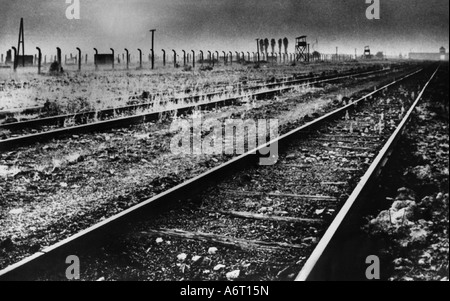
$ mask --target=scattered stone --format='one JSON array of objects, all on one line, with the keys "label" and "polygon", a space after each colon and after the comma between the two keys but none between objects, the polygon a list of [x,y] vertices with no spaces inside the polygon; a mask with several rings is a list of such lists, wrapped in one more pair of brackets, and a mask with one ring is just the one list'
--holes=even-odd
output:
[{"label": "scattered stone", "polygon": [[403,188],[398,189],[398,195],[396,198],[396,200],[410,200],[415,201],[415,193],[411,190],[407,188],[403,187]]},{"label": "scattered stone", "polygon": [[20,173],[21,171],[19,168],[15,167],[11,167],[11,168],[5,165],[0,165],[0,177],[4,177],[5,178],[9,177],[13,177]]},{"label": "scattered stone", "polygon": [[410,233],[411,242],[418,242],[422,243],[426,242],[427,238],[428,237],[430,233],[428,229],[424,228],[421,226],[415,226],[411,228]]},{"label": "scattered stone", "polygon": [[432,170],[430,165],[426,165],[424,166],[416,166],[412,171],[418,180],[422,180],[421,181],[430,179],[430,178],[432,174]]},{"label": "scattered stone", "polygon": [[18,214],[22,214],[24,211],[24,209],[20,208],[18,209],[13,209],[9,211],[9,214],[18,215]]},{"label": "scattered stone", "polygon": [[149,138],[149,134],[147,133],[145,134],[135,134],[134,137],[135,138],[138,140],[145,140]]},{"label": "scattered stone", "polygon": [[288,161],[292,161],[296,159],[298,157],[294,154],[290,154],[286,156],[286,160]]},{"label": "scattered stone", "polygon": [[218,249],[215,247],[210,247],[208,250],[208,254],[213,255],[215,255],[217,253]]},{"label": "scattered stone", "polygon": [[316,215],[320,215],[324,213],[325,209],[317,209],[315,212]]},{"label": "scattered stone", "polygon": [[242,263],[241,267],[242,266],[244,268],[249,268],[251,265],[251,263]]},{"label": "scattered stone", "polygon": [[273,213],[276,215],[281,216],[285,216],[289,214],[289,212],[285,211],[274,211]]},{"label": "scattered stone", "polygon": [[187,257],[188,256],[184,253],[182,253],[178,255],[177,258],[178,260],[184,262]]},{"label": "scattered stone", "polygon": [[412,265],[412,263],[409,259],[403,258],[398,258],[394,260],[393,263],[395,266],[406,265]]},{"label": "scattered stone", "polygon": [[84,161],[84,157],[81,155],[77,153],[73,154],[72,154],[67,157],[67,160],[69,164],[74,164]]},{"label": "scattered stone", "polygon": [[218,271],[226,267],[226,266],[222,264],[220,264],[216,265],[213,269],[214,271]]},{"label": "scattered stone", "polygon": [[301,241],[305,243],[309,243],[313,244],[317,242],[317,238],[313,237],[309,237],[305,238]]},{"label": "scattered stone", "polygon": [[236,270],[231,272],[230,272],[226,274],[226,278],[230,281],[234,280],[238,278],[240,274],[240,270]]},{"label": "scattered stone", "polygon": [[199,262],[202,258],[202,256],[199,256],[197,255],[192,257],[192,261],[195,263]]},{"label": "scattered stone", "polygon": [[264,213],[268,211],[268,208],[266,207],[262,207],[257,211],[260,213]]},{"label": "scattered stone", "polygon": [[413,201],[396,201],[392,204],[391,209],[391,215],[394,222],[395,223],[404,223],[405,220],[409,220],[407,221],[413,220],[414,216],[414,212],[416,207],[416,203]]}]

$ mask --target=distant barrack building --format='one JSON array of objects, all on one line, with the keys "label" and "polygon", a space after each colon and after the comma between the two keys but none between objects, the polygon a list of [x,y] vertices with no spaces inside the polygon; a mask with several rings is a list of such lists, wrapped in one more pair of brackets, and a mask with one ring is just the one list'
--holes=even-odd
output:
[{"label": "distant barrack building", "polygon": [[447,53],[445,48],[441,47],[439,52],[437,53],[409,53],[409,59],[414,60],[433,61],[449,61],[449,53]]}]

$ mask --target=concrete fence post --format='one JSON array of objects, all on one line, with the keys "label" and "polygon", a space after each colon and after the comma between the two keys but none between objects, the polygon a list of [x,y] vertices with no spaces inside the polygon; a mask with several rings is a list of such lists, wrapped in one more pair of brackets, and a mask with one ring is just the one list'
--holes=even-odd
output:
[{"label": "concrete fence post", "polygon": [[95,48],[94,49],[95,52],[94,59],[95,70],[98,70],[97,58],[98,54],[98,50]]},{"label": "concrete fence post", "polygon": [[81,67],[82,55],[81,51],[79,47],[75,48],[78,50],[78,71],[81,71]]},{"label": "concrete fence post", "polygon": [[110,49],[112,53],[112,68],[114,71],[114,56],[115,58],[114,53],[114,49],[110,48]]},{"label": "concrete fence post", "polygon": [[174,54],[174,68],[178,67],[177,66],[177,54],[175,50],[172,50]]},{"label": "concrete fence post", "polygon": [[162,50],[163,54],[163,67],[167,66],[166,65],[166,52],[163,48]]},{"label": "concrete fence post", "polygon": [[41,62],[42,56],[41,49],[38,47],[35,48],[38,50],[38,57],[37,61],[38,65],[38,74],[41,74]]},{"label": "concrete fence post", "polygon": [[126,68],[128,71],[129,67],[129,53],[128,49],[124,48],[126,49],[124,49],[126,53]]},{"label": "concrete fence post", "polygon": [[57,61],[59,65],[59,72],[62,72],[62,55],[61,50],[58,46],[57,48]]},{"label": "concrete fence post", "polygon": [[138,49],[139,55],[139,65],[140,67],[138,68],[142,69],[142,50],[140,49]]},{"label": "concrete fence post", "polygon": [[165,68],[166,64],[166,52],[163,48],[162,50],[163,54],[163,65]]},{"label": "concrete fence post", "polygon": [[18,62],[17,59],[17,49],[13,46],[12,48],[14,52],[14,63],[13,68],[15,72],[17,69]]}]

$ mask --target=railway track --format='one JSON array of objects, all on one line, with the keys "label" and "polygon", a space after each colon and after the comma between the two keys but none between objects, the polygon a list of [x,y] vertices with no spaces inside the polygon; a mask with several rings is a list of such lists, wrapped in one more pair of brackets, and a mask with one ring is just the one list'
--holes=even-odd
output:
[{"label": "railway track", "polygon": [[[230,92],[228,87],[232,87],[232,91],[239,91],[260,89],[261,87],[270,86],[274,86],[282,84],[293,84],[303,80],[307,80],[331,78],[337,74],[328,74],[324,72],[319,76],[312,73],[308,74],[302,74],[279,78],[274,77],[268,80],[243,80],[238,83],[222,83],[214,85],[207,85],[207,88],[215,92],[192,94],[194,92],[201,92],[198,87],[187,88],[191,92],[181,91],[177,91],[162,93],[157,93],[149,92],[149,94],[170,98],[171,101],[176,100],[181,100],[189,98],[193,99],[207,96],[209,98],[224,92]],[[34,107],[20,108],[13,108],[2,110],[0,110],[0,116],[5,116],[14,117],[15,114],[28,115],[40,114],[45,113],[45,106],[32,106]],[[53,118],[74,117],[79,118],[90,114],[97,113],[102,114],[103,110],[98,112],[85,112],[74,114],[66,114],[58,116],[48,116]],[[126,95],[115,98],[113,100],[120,100],[125,102],[138,99],[140,95],[134,94]],[[353,69],[349,70],[346,70],[339,75],[342,76],[355,73]],[[370,67],[368,68],[364,68],[366,72],[377,71],[376,68]],[[51,118],[43,121],[42,125],[52,124]],[[136,105],[129,105],[117,109],[123,109],[137,107]],[[110,98],[99,98],[94,101],[111,100]],[[110,115],[109,110],[104,110],[106,115]],[[186,96],[180,97],[174,95],[187,94]],[[393,68],[398,68],[400,65],[394,65]],[[28,128],[27,122],[22,125]],[[0,127],[6,125],[0,123]],[[13,123],[19,125],[18,121]],[[149,105],[144,103],[142,106]]]},{"label": "railway track", "polygon": [[66,268],[65,259],[70,255],[79,255],[83,268],[81,278],[87,280],[105,279],[166,280],[237,280],[306,280],[319,278],[321,268],[329,262],[333,248],[338,247],[340,231],[361,205],[360,198],[386,162],[422,95],[438,69],[433,73],[419,70],[375,90],[347,105],[294,130],[258,148],[258,152],[264,148],[277,143],[282,153],[274,166],[258,167],[255,163],[259,156],[247,153],[83,231],[18,263],[0,271],[0,280],[64,280]]},{"label": "railway track", "polygon": [[[299,77],[279,80],[273,78],[273,82],[248,85],[233,85],[231,90],[227,90],[225,86],[220,86],[216,87],[215,92],[179,97],[158,94],[157,96],[161,96],[165,103],[182,104],[211,102],[216,98],[224,99],[237,98],[243,98],[245,94],[252,93],[252,91],[259,91],[256,95],[260,94],[262,90],[266,89],[287,88],[311,81],[316,84],[349,77],[350,76],[360,76],[387,72],[392,69],[374,70],[356,73],[354,72],[344,72],[344,74],[332,75]],[[155,102],[145,102],[147,103],[136,104],[96,111],[83,112],[75,114],[67,114],[47,117],[0,124],[0,129],[13,131],[37,128],[45,126],[52,126],[63,127],[66,119],[72,119],[75,124],[84,124],[89,120],[95,119],[102,120],[126,113],[133,113],[139,110],[146,110],[154,108]],[[128,101],[140,99],[138,95],[129,95],[116,98],[118,100]],[[28,108],[21,112],[22,114],[30,113],[36,113],[39,107]],[[15,112],[20,112],[19,109],[13,111],[3,112],[3,114],[11,114]]]},{"label": "railway track", "polygon": [[[264,86],[269,84],[274,85],[305,79],[320,78],[312,74],[307,75],[296,75],[289,77],[273,78],[268,81],[262,80],[244,80],[238,83],[223,83],[212,85],[207,84],[205,87],[197,87],[197,86],[183,90],[159,93],[160,92],[148,92],[149,95],[155,95],[159,97],[164,97],[169,98],[172,100],[190,98],[197,98],[207,96],[211,97],[220,93],[227,92],[232,86],[232,90],[249,90]],[[16,114],[26,115],[45,114],[46,110],[45,106],[32,106],[34,107],[4,109],[0,110],[0,117],[12,117]],[[113,98],[97,98],[93,101],[116,100],[126,102],[139,99],[137,92],[134,94],[125,95]],[[75,117],[87,115],[94,113],[101,113],[105,110],[105,114],[109,114],[107,109],[97,112],[82,112],[74,114],[67,114],[55,116],[47,116],[50,117],[58,118],[67,117]],[[213,92],[200,93],[199,89],[204,89],[206,87]],[[135,105],[130,105],[126,106],[123,106],[124,109],[128,107],[140,107]],[[50,123],[51,119],[43,122],[43,124]],[[325,77],[327,75],[323,73],[321,77]],[[18,122],[10,122],[13,123],[18,124],[21,120]],[[185,95],[181,97],[174,95],[180,95]],[[372,67],[367,71],[372,71]],[[198,92],[197,94],[193,94],[193,92]],[[123,109],[121,107],[114,109]],[[145,108],[145,103],[142,104]]]},{"label": "railway track", "polygon": [[[162,115],[175,111],[178,116],[192,112],[195,108],[206,109],[233,104],[243,99],[268,97],[275,94],[294,89],[294,88],[304,84],[313,85],[317,85],[345,79],[352,78],[379,76],[400,71],[396,69],[392,70],[388,70],[380,70],[349,74],[323,78],[318,78],[314,77],[296,80],[281,83],[272,83],[267,85],[263,88],[259,87],[256,92],[246,91],[240,91],[237,95],[232,93],[223,95],[219,99],[214,99],[215,94],[177,99],[173,100],[170,109],[164,108],[169,102],[164,103],[162,109],[155,109],[154,103],[143,104],[123,107],[96,112],[91,112],[79,114],[57,116],[21,122],[0,125],[0,130],[5,130],[13,132],[18,132],[32,128],[34,133],[30,134],[15,135],[11,138],[0,140],[0,151],[5,151],[13,149],[19,146],[29,145],[35,142],[40,142],[66,135],[73,135],[108,129],[118,127],[124,127],[138,123],[155,121],[159,120]],[[65,122],[69,119],[79,125],[64,127]],[[35,129],[50,126],[57,126],[54,128],[40,132]],[[118,117],[122,114],[131,114],[130,116]],[[145,111],[143,113],[135,113],[139,110]]]}]

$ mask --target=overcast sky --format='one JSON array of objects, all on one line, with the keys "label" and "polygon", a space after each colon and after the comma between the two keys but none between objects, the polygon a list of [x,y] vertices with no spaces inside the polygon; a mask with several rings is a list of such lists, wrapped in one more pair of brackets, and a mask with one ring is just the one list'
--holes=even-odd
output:
[{"label": "overcast sky", "polygon": [[[94,46],[101,52],[109,52],[110,46],[123,53],[124,47],[133,50],[140,48],[146,52],[151,48],[151,35],[148,30],[156,28],[155,49],[198,50],[256,51],[256,38],[278,38],[289,37],[290,51],[294,52],[294,38],[306,34],[313,48],[321,52],[334,53],[335,47],[339,47],[339,52],[353,54],[356,47],[361,54],[364,45],[371,45],[372,52],[385,51],[390,55],[415,51],[437,52],[440,46],[449,47],[449,0],[381,0],[381,20],[368,20],[365,15],[367,5],[364,0],[81,0],[81,20],[67,20],[65,12],[68,5],[65,0],[0,0],[0,52],[4,53],[10,46],[17,46],[20,17],[24,17],[26,50],[27,54],[34,54],[37,45],[45,52],[52,51],[58,46],[65,52],[75,52],[75,46],[91,51]],[[317,40],[319,45],[313,45]]]}]

